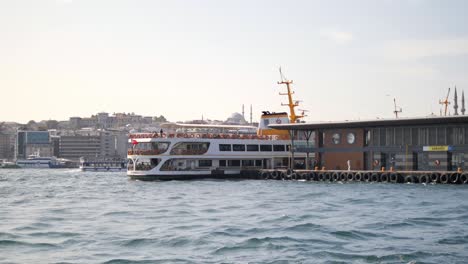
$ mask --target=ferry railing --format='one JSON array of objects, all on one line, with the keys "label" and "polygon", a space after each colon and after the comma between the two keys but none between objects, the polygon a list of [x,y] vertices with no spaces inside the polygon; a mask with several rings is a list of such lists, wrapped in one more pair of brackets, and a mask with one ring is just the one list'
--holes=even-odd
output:
[{"label": "ferry railing", "polygon": [[164,151],[160,150],[128,150],[127,153],[129,155],[159,155],[165,152],[165,149]]},{"label": "ferry railing", "polygon": [[137,134],[130,134],[128,138],[133,139],[158,138],[193,138],[216,139],[247,139],[270,140],[275,140],[284,139],[280,136],[276,135],[257,135],[235,134],[229,134],[223,133],[217,134],[195,133],[182,133],[170,134],[148,133],[141,133]]}]

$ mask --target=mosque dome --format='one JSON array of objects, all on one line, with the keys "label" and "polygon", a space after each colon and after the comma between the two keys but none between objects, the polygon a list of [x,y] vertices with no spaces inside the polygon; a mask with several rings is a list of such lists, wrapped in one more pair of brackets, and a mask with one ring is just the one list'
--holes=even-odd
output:
[{"label": "mosque dome", "polygon": [[225,123],[230,124],[247,124],[246,120],[245,119],[242,114],[236,112],[232,114],[231,114],[229,118],[227,119]]}]

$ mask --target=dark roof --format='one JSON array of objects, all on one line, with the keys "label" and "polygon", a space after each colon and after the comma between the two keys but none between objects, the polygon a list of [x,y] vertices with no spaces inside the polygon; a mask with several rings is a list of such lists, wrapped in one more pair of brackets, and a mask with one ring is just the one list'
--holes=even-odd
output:
[{"label": "dark roof", "polygon": [[359,120],[335,122],[327,122],[305,123],[276,124],[269,125],[270,128],[285,130],[302,130],[325,129],[350,128],[359,128],[399,126],[410,126],[433,125],[437,125],[441,124],[445,125],[468,124],[468,116],[450,116],[448,117],[433,117],[411,118],[387,119],[365,120]]}]

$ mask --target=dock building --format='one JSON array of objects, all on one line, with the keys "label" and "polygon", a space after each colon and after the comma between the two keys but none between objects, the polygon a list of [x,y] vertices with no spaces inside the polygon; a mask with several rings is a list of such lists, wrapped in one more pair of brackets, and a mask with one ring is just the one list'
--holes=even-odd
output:
[{"label": "dock building", "polygon": [[348,169],[348,162],[352,170],[389,170],[391,167],[396,170],[452,171],[459,169],[468,170],[468,163],[464,161],[468,156],[468,116],[455,116],[369,120],[365,121],[355,121],[308,123],[280,124],[270,125],[271,128],[286,130],[296,138],[303,134],[312,134],[309,147],[296,145],[292,150],[296,152],[310,152],[314,158],[309,161],[311,167],[317,166],[332,170],[336,169],[341,170]]}]

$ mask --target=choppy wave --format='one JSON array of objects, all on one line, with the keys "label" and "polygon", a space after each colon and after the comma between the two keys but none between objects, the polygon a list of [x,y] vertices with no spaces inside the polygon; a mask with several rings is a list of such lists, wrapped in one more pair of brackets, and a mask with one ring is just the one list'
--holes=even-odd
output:
[{"label": "choppy wave", "polygon": [[124,173],[84,173],[74,170],[1,170],[0,175],[0,263],[419,263],[465,263],[468,258],[468,186],[372,184],[324,184],[309,182],[258,181],[231,181],[147,182],[129,181]]}]

